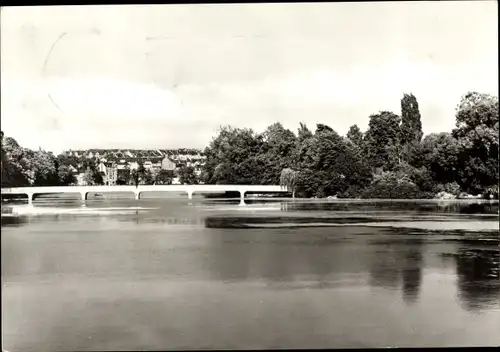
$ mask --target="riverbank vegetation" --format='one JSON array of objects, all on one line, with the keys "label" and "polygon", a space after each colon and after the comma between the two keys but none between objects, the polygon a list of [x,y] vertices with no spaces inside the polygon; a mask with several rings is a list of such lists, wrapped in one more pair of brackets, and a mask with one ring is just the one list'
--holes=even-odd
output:
[{"label": "riverbank vegetation", "polygon": [[[271,125],[261,134],[250,129],[223,126],[205,149],[206,161],[202,168],[201,180],[207,184],[257,184],[268,185],[279,184],[289,186],[293,196],[302,197],[376,198],[403,199],[433,198],[445,195],[455,197],[463,193],[498,198],[499,105],[497,97],[470,91],[462,97],[457,108],[455,128],[450,132],[434,133],[424,136],[417,98],[411,94],[403,94],[400,115],[390,111],[383,111],[369,116],[368,131],[362,132],[357,125],[351,126],[345,137],[326,124],[317,124],[314,132],[301,122],[296,134],[277,122]],[[64,153],[58,155],[42,150],[35,151],[22,147],[11,137],[5,137],[1,135],[1,177],[2,187],[71,185],[76,183],[76,173],[84,173],[84,180],[91,185],[103,184],[103,175],[99,172],[96,158],[80,158]],[[172,182],[173,174],[165,172],[153,175],[142,167],[119,176],[119,184],[147,183],[168,184]],[[181,183],[194,184],[200,182],[192,167],[182,167],[177,173]]]},{"label": "riverbank vegetation", "polygon": [[209,184],[287,184],[298,197],[381,198],[404,198],[408,199],[429,198],[445,195],[458,196],[462,193],[498,198],[498,138],[499,128],[498,97],[470,91],[463,96],[457,108],[455,128],[451,132],[433,133],[423,137],[421,118],[416,97],[406,93],[401,100],[401,116],[387,110],[369,116],[368,130],[364,133],[355,125],[351,126],[346,136],[342,136],[331,127],[324,124],[317,124],[315,132],[310,130],[301,122],[296,135],[278,123],[271,124],[263,133],[255,133],[252,129],[223,126],[205,150],[206,160],[202,173],[203,181]]}]

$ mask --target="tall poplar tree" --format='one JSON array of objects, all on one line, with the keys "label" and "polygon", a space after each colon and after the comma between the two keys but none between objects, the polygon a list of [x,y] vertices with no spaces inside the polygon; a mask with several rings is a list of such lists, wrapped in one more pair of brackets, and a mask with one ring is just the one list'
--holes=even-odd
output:
[{"label": "tall poplar tree", "polygon": [[418,103],[416,97],[412,94],[405,94],[401,100],[401,144],[404,145],[412,143],[419,143],[423,136],[422,126]]}]

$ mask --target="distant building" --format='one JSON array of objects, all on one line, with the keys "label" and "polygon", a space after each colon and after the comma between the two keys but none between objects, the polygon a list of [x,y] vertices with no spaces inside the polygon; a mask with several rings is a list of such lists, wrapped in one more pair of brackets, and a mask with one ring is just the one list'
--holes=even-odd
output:
[{"label": "distant building", "polygon": [[76,176],[77,180],[77,185],[79,186],[83,186],[87,185],[84,179],[84,177],[85,173],[80,173]]},{"label": "distant building", "polygon": [[[79,172],[84,172],[82,165],[83,159],[91,159],[98,158],[97,163],[99,171],[104,175],[108,175],[110,171],[108,166],[110,162],[114,162],[116,169],[127,173],[126,169],[132,170],[138,168],[140,160],[144,162],[144,168],[155,174],[161,170],[175,171],[181,167],[186,166],[192,166],[196,171],[200,170],[205,162],[206,157],[201,150],[180,148],[178,149],[135,150],[133,149],[99,149],[77,150],[71,150],[66,153],[70,156],[76,157],[79,161],[75,166]],[[110,177],[110,182],[112,182],[114,177]]]},{"label": "distant building", "polygon": [[176,164],[167,157],[166,157],[162,160],[161,164],[161,168],[165,170],[170,170],[174,171],[176,168]]},{"label": "distant building", "polygon": [[116,184],[118,176],[118,171],[117,167],[115,163],[108,163],[106,167],[106,173],[104,179],[105,184],[111,186]]},{"label": "distant building", "polygon": [[106,172],[106,164],[105,166],[104,162],[100,162],[102,163],[99,163],[97,167],[99,172],[103,173],[104,175]]},{"label": "distant building", "polygon": [[138,162],[136,161],[129,161],[128,164],[128,168],[129,166],[130,170],[137,170],[139,166]]},{"label": "distant building", "polygon": [[147,170],[148,170],[152,169],[153,165],[152,161],[150,160],[146,160],[143,164],[144,168]]}]

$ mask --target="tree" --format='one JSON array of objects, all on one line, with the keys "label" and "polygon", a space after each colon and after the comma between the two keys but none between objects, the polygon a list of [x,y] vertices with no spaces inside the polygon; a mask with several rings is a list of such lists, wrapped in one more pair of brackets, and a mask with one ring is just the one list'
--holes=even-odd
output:
[{"label": "tree", "polygon": [[490,187],[498,185],[499,179],[498,159],[499,143],[499,104],[498,97],[474,92],[469,92],[462,97],[456,113],[456,127],[451,134],[459,141],[460,149],[458,160],[459,166],[458,166],[460,178],[459,183],[465,190],[471,193],[484,192]]},{"label": "tree", "polygon": [[421,117],[418,104],[416,97],[412,94],[404,94],[401,100],[401,144],[404,145],[411,143],[419,143],[421,140],[423,135],[422,128]]},{"label": "tree", "polygon": [[[13,162],[11,152],[14,147],[15,146],[9,145],[4,149],[5,144],[9,142],[4,140],[4,135],[2,130],[1,137],[1,187],[8,187],[25,186],[29,184],[29,183],[20,166],[18,160],[17,164]],[[11,138],[10,143],[14,142],[18,149],[19,147],[15,141]]]},{"label": "tree", "polygon": [[400,127],[400,117],[393,113],[388,111],[383,111],[378,114],[371,115],[368,130],[366,133],[364,143],[364,149],[371,167],[374,169],[382,167],[388,170],[392,170],[401,160]]},{"label": "tree", "polygon": [[254,133],[251,129],[239,129],[226,126],[220,128],[216,137],[210,142],[209,146],[205,149],[206,161],[203,167],[203,178],[205,183],[210,184],[224,183],[237,184],[255,184],[256,180],[253,173],[251,174],[247,173],[248,160],[255,160],[256,156],[264,152],[263,145],[263,137]]},{"label": "tree", "polygon": [[169,170],[161,169],[157,175],[155,180],[157,184],[164,185],[168,185],[172,184],[172,181],[174,177],[174,172],[171,170]]},{"label": "tree", "polygon": [[146,169],[143,175],[143,184],[148,185],[152,185],[154,182],[154,178],[152,173],[150,169]]},{"label": "tree", "polygon": [[2,187],[16,187],[29,186],[34,182],[35,174],[33,167],[33,161],[31,156],[33,152],[20,146],[14,138],[4,136],[2,139]]},{"label": "tree", "polygon": [[148,185],[153,184],[153,176],[150,170],[145,168],[143,161],[140,158],[138,161],[138,165],[137,169],[132,172],[132,177],[136,186],[139,184],[143,184]]},{"label": "tree", "polygon": [[116,184],[119,185],[129,185],[131,182],[131,172],[129,167],[127,166],[123,169],[118,169],[117,172],[117,179]]},{"label": "tree", "polygon": [[421,194],[420,190],[418,188],[408,175],[395,171],[385,171],[379,168],[375,173],[371,183],[362,194],[363,198],[397,199],[413,199],[420,198]]},{"label": "tree", "polygon": [[280,178],[280,185],[286,187],[290,190],[292,191],[292,197],[295,198],[295,192],[297,180],[297,172],[289,168],[287,168],[282,170]]},{"label": "tree", "polygon": [[458,180],[458,160],[460,149],[459,141],[453,137],[450,133],[443,132],[430,134],[423,139],[421,148],[423,164],[432,173],[432,177],[437,183],[444,184],[454,182]]},{"label": "tree", "polygon": [[356,124],[351,126],[346,136],[354,143],[358,146],[360,147],[362,146],[363,138],[363,134],[357,125]]},{"label": "tree", "polygon": [[32,185],[39,186],[54,186],[60,184],[58,174],[58,166],[56,163],[57,160],[53,154],[40,149],[32,154],[33,160],[33,168],[35,175],[35,179]]},{"label": "tree", "polygon": [[324,172],[317,172],[312,170],[308,168],[304,168],[297,174],[296,187],[296,193],[303,197],[309,198],[315,196],[324,196],[324,188],[321,183],[321,180],[325,178]]},{"label": "tree", "polygon": [[294,154],[297,142],[297,138],[292,131],[283,127],[281,123],[275,123],[270,125],[263,134],[263,146],[262,151],[264,155],[263,159],[265,166],[262,171],[261,184],[276,184],[279,180],[282,169],[292,167],[294,160]]},{"label": "tree", "polygon": [[313,135],[313,134],[307,127],[304,123],[300,122],[300,126],[298,130],[298,142],[301,143],[305,140],[312,137]]},{"label": "tree", "polygon": [[58,172],[58,176],[59,184],[63,186],[66,186],[76,184],[77,181],[76,176],[70,167],[65,165],[61,165],[60,167],[59,165],[57,172]]},{"label": "tree", "polygon": [[90,167],[87,167],[87,168],[84,174],[83,179],[84,183],[87,185],[95,185],[94,180],[94,174]]},{"label": "tree", "polygon": [[58,155],[57,156],[57,161],[60,167],[61,166],[72,167],[78,170],[80,167],[82,163],[80,161],[77,157],[73,155],[70,155],[66,152],[64,152]]},{"label": "tree", "polygon": [[318,135],[320,133],[324,133],[324,132],[328,133],[330,132],[334,132],[334,130],[329,126],[323,124],[319,124],[318,122],[317,127],[315,133],[315,135]]},{"label": "tree", "polygon": [[131,181],[137,188],[140,183],[141,179],[141,176],[137,169],[132,169],[131,172]]},{"label": "tree", "polygon": [[338,194],[345,192],[350,185],[356,185],[361,187],[370,180],[370,170],[361,157],[360,149],[353,143],[349,140],[343,138],[331,128],[324,125],[318,124],[315,134],[312,138],[308,139],[303,142],[298,154],[298,163],[300,172],[297,181],[297,193],[303,196],[310,196],[311,194],[319,197]]},{"label": "tree", "polygon": [[193,167],[189,166],[184,166],[180,168],[178,172],[181,184],[185,184],[190,185],[198,184],[198,180]]},{"label": "tree", "polygon": [[103,185],[104,182],[102,173],[101,172],[100,173],[98,168],[97,159],[93,158],[89,159],[90,158],[84,158],[82,161],[82,166],[85,171],[84,178],[85,182],[90,185]]}]

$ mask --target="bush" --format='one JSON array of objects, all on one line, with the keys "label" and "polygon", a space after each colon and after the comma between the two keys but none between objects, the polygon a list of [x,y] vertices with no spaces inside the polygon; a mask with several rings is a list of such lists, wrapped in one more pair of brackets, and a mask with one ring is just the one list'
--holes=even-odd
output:
[{"label": "bush", "polygon": [[297,175],[296,188],[296,194],[300,197],[310,198],[311,197],[316,196],[319,189],[319,186],[317,178],[315,174],[312,170],[308,169],[304,169]]},{"label": "bush", "polygon": [[357,198],[361,198],[363,194],[364,190],[359,186],[353,185],[351,186],[350,186],[343,192],[339,192],[337,195],[338,198],[348,198],[352,199]]},{"label": "bush", "polygon": [[483,193],[483,198],[490,199],[499,199],[499,189],[498,185],[493,185],[495,186],[488,187]]},{"label": "bush", "polygon": [[458,183],[454,182],[450,183],[448,183],[443,186],[445,192],[452,194],[456,196],[459,196],[461,192],[461,189]]},{"label": "bush", "polygon": [[427,193],[435,193],[439,192],[436,182],[433,179],[432,175],[430,171],[424,167],[416,168],[404,162],[396,167],[395,171],[399,178],[407,180],[413,183],[417,186],[420,191]]},{"label": "bush", "polygon": [[392,172],[378,171],[374,176],[374,178],[372,182],[362,194],[362,198],[401,199],[416,199],[429,196],[428,193],[420,191],[416,184],[411,181],[409,175],[402,175],[397,172]]}]

